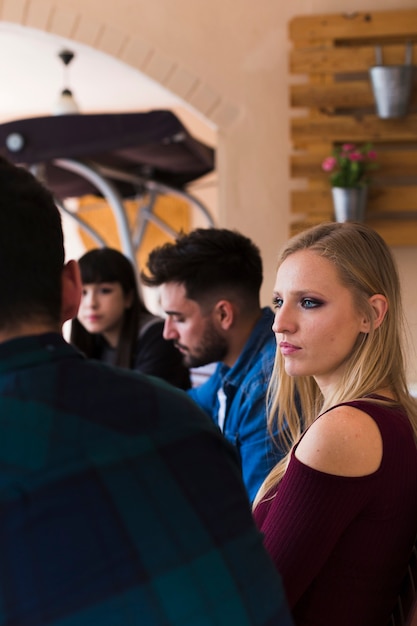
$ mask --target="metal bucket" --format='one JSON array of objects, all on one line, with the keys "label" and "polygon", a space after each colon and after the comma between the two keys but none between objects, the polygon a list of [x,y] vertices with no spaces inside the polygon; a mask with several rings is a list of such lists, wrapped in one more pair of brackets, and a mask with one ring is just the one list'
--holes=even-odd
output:
[{"label": "metal bucket", "polygon": [[402,117],[406,115],[413,85],[414,79],[414,67],[411,63],[412,57],[412,49],[411,44],[407,44],[406,51],[406,65],[400,65],[386,66],[382,65],[382,52],[379,46],[375,48],[377,64],[369,69],[369,73],[378,117],[385,119]]},{"label": "metal bucket", "polygon": [[368,188],[366,187],[354,188],[350,188],[332,187],[332,194],[335,220],[338,222],[344,222],[348,221],[363,222],[365,217],[365,212],[367,201]]},{"label": "metal bucket", "polygon": [[375,66],[369,69],[378,118],[398,118],[406,115],[410,98],[414,75],[414,66]]}]

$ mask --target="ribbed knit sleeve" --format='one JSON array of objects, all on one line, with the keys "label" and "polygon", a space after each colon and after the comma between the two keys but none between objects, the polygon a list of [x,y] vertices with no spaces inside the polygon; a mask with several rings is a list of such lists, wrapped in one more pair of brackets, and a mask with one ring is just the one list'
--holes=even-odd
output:
[{"label": "ribbed knit sleeve", "polygon": [[271,500],[260,504],[255,511],[255,519],[260,529],[264,534],[264,543],[283,578],[290,606],[294,606],[325,564],[344,530],[365,506],[373,489],[375,475],[354,479],[326,474],[313,469],[300,462],[293,453],[289,466],[275,497]]}]

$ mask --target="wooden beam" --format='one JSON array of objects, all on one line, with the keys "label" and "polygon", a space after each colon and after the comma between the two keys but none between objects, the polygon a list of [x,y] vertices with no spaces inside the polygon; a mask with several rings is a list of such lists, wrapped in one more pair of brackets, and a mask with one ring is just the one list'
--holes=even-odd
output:
[{"label": "wooden beam", "polygon": [[304,147],[310,143],[319,142],[379,142],[383,141],[387,143],[404,142],[417,142],[417,114],[407,116],[405,124],[403,118],[382,120],[374,115],[365,115],[361,117],[356,117],[345,115],[336,116],[324,115],[313,117],[308,116],[293,118],[291,122],[291,131],[294,147]]},{"label": "wooden beam", "polygon": [[[294,48],[290,53],[290,72],[294,74],[327,73],[340,74],[358,72],[365,72],[376,63],[375,46],[343,46],[330,48],[323,45],[314,47]],[[399,44],[384,44],[382,48],[384,65],[402,65],[405,61],[405,43]],[[413,45],[412,62],[417,66],[417,45]]]},{"label": "wooden beam", "polygon": [[[367,207],[367,215],[399,214],[412,213],[417,213],[417,186],[397,187],[374,187],[370,186],[369,191]],[[323,213],[331,213],[333,209],[331,190],[329,185],[327,189],[294,190],[291,194],[292,208],[293,215],[299,214],[320,215]]]},{"label": "wooden beam", "polygon": [[[399,149],[387,152],[379,151],[378,144],[374,145],[377,152],[377,163],[379,167],[372,175],[373,178],[399,177],[403,178],[408,177],[417,177],[417,151],[405,151]],[[322,170],[321,165],[324,158],[330,155],[325,150],[319,152],[299,154],[290,157],[291,171],[291,176],[295,178],[311,178],[328,181],[328,174]]]},{"label": "wooden beam", "polygon": [[344,40],[355,40],[373,37],[401,36],[415,38],[417,26],[417,9],[406,10],[378,11],[317,15],[296,17],[292,19],[289,25],[289,29],[291,40],[307,40],[311,41],[327,39]]},{"label": "wooden beam", "polygon": [[[367,76],[363,81],[348,81],[341,83],[293,85],[290,88],[290,103],[292,107],[296,107],[307,108],[312,107],[321,109],[323,111],[335,109],[352,109],[371,108],[375,109],[375,103],[370,81]],[[417,90],[414,90],[410,102],[410,107],[417,105]]]}]

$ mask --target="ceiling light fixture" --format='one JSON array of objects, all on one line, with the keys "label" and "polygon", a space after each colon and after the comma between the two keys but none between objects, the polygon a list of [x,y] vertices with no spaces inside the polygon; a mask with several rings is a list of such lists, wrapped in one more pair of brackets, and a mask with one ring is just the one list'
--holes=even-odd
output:
[{"label": "ceiling light fixture", "polygon": [[[78,106],[73,96],[72,92],[68,87],[64,87],[53,109],[53,114],[56,115],[79,114],[79,110]],[[58,55],[64,66],[64,84],[68,82],[68,67],[75,55],[71,50],[63,49]]]}]

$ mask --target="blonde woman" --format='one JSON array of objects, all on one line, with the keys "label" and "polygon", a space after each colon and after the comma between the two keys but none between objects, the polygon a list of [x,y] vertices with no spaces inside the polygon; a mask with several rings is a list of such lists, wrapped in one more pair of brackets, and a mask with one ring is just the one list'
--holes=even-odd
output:
[{"label": "blonde woman", "polygon": [[[350,223],[331,223],[317,226],[293,238],[281,253],[274,292],[275,318],[273,329],[277,338],[277,355],[270,390],[270,427],[287,422],[287,428],[277,429],[287,435],[289,454],[268,476],[257,495],[254,505],[255,521],[264,535],[265,545],[281,574],[296,626],[382,626],[387,623],[395,601],[417,530],[417,407],[407,389],[402,350],[402,315],[399,279],[391,253],[381,237],[365,225]],[[294,392],[300,396],[298,410],[293,402]]]}]

